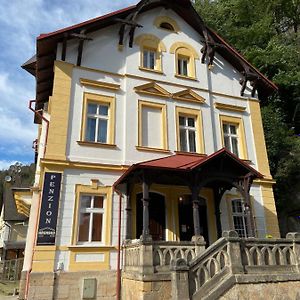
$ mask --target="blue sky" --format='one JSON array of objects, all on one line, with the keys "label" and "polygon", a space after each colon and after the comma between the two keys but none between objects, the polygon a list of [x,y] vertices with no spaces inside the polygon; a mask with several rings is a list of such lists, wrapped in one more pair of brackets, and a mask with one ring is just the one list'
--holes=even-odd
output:
[{"label": "blue sky", "polygon": [[55,0],[0,0],[0,7],[5,8],[0,10],[0,128],[0,170],[5,168],[17,161],[21,162],[25,164],[33,162],[33,158],[32,141],[36,138],[37,132],[37,127],[33,123],[33,115],[28,108],[28,101],[35,98],[35,82],[34,77],[20,68],[22,64],[35,54],[35,45],[36,37],[41,33],[46,33],[114,11],[137,3],[138,0],[68,0],[61,1]]}]

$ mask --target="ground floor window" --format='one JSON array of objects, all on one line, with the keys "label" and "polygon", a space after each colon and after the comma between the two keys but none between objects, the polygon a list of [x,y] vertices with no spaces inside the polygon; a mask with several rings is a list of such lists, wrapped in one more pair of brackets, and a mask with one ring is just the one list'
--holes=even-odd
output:
[{"label": "ground floor window", "polygon": [[234,230],[238,233],[239,237],[243,237],[244,238],[248,236],[247,219],[247,210],[244,203],[243,203],[242,199],[233,199],[231,202],[232,214]]},{"label": "ground floor window", "polygon": [[85,243],[102,242],[103,240],[104,213],[104,209],[105,197],[102,195],[81,195],[80,198],[79,222],[78,237],[78,243]]}]

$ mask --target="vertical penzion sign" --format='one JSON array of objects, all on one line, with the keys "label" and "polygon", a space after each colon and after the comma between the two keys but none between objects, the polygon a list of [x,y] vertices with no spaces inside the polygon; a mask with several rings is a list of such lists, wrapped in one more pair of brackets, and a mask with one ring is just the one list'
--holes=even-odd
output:
[{"label": "vertical penzion sign", "polygon": [[61,179],[62,173],[54,173],[46,172],[45,174],[40,214],[40,218],[38,232],[37,241],[37,245],[55,245],[56,230],[58,210],[61,183]]}]

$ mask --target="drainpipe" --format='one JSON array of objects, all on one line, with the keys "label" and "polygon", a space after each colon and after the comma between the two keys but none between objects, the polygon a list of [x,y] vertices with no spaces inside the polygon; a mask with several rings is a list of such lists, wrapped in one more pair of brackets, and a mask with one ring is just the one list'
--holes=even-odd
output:
[{"label": "drainpipe", "polygon": [[[32,106],[32,104],[36,102],[36,100],[30,100],[29,103],[28,108],[37,116],[41,119],[46,122],[46,129],[44,147],[44,152],[42,157],[45,157],[47,141],[48,140],[49,120],[46,119],[41,112],[43,110],[35,110]],[[24,297],[25,299],[26,300],[28,299],[29,288],[30,276],[32,270],[33,258],[33,253],[32,255],[30,264],[30,268],[28,271],[26,275],[26,280]],[[36,245],[37,236],[38,226],[38,220],[35,225],[34,232],[34,239],[33,246]],[[41,195],[39,195],[38,200],[38,210],[39,210],[41,198]]]},{"label": "drainpipe", "polygon": [[119,203],[118,222],[118,246],[117,265],[117,276],[116,295],[116,299],[119,300],[121,299],[121,293],[120,295],[121,287],[121,270],[120,266],[121,260],[121,221],[122,213],[121,215],[122,207],[122,193],[121,193],[115,189],[114,190],[119,196]]}]

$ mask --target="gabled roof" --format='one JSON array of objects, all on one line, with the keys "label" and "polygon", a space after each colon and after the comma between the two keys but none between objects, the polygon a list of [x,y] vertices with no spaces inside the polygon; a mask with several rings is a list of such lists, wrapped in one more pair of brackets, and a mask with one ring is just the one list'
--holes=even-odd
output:
[{"label": "gabled roof", "polygon": [[[37,60],[35,66],[35,75],[37,80],[36,99],[38,104],[37,108],[41,108],[43,103],[47,101],[52,92],[53,82],[53,65],[56,55],[57,43],[61,42],[65,39],[70,39],[74,38],[74,34],[80,34],[83,30],[86,35],[102,28],[119,23],[121,27],[120,20],[126,20],[130,16],[134,16],[159,6],[163,6],[172,9],[180,16],[202,36],[209,34],[210,38],[217,44],[223,45],[216,50],[220,55],[235,67],[239,72],[243,72],[246,68],[260,77],[257,87],[261,99],[270,95],[273,91],[277,89],[276,85],[269,80],[255,68],[232,47],[227,43],[216,33],[207,27],[192,5],[190,0],[142,0],[137,4],[87,21],[46,34],[41,34],[37,39]],[[23,65],[23,68],[32,73],[32,61]]]},{"label": "gabled roof", "polygon": [[227,165],[237,170],[236,174],[239,174],[239,176],[244,176],[250,173],[253,178],[263,178],[263,175],[257,171],[248,164],[229,151],[225,148],[223,148],[218,151],[208,156],[204,155],[195,154],[187,153],[177,153],[177,154],[161,158],[147,161],[139,163],[133,165],[114,183],[114,187],[117,189],[119,185],[120,185],[128,181],[129,178],[132,177],[135,172],[139,170],[151,171],[166,171],[188,173],[204,167],[210,164],[214,164],[218,165],[221,160],[227,159],[228,163]]}]

